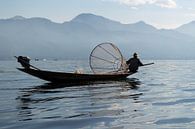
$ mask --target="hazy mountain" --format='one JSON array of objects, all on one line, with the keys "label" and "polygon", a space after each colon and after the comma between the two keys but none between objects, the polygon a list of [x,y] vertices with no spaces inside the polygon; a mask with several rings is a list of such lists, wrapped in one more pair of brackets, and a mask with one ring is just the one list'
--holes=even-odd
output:
[{"label": "hazy mountain", "polygon": [[20,16],[13,16],[15,17],[9,19],[14,20],[23,20],[27,18]]},{"label": "hazy mountain", "polygon": [[106,31],[140,31],[138,30],[143,31],[152,31],[156,30],[153,26],[149,25],[142,21],[138,22],[134,24],[122,24],[119,22],[108,19],[101,16],[99,16],[92,14],[81,14],[79,15],[73,19],[72,18],[71,22],[80,23],[87,25],[89,25],[97,30]]},{"label": "hazy mountain", "polygon": [[13,57],[15,55],[27,55],[33,58],[72,58],[76,59],[85,58],[87,59],[91,51],[97,44],[108,41],[113,42],[118,46],[126,58],[129,58],[134,51],[139,52],[142,58],[161,59],[195,59],[195,38],[189,35],[190,31],[183,32],[179,29],[175,30],[159,30],[152,26],[142,21],[132,24],[125,24],[105,18],[104,17],[91,14],[81,14],[69,21],[62,23],[55,23],[47,19],[43,18],[25,18],[21,16],[16,16],[12,18],[8,19],[0,19],[0,59],[9,58]]},{"label": "hazy mountain", "polygon": [[177,31],[185,34],[190,35],[194,37],[195,37],[195,21],[193,21],[187,24],[185,24],[181,26],[176,29]]}]

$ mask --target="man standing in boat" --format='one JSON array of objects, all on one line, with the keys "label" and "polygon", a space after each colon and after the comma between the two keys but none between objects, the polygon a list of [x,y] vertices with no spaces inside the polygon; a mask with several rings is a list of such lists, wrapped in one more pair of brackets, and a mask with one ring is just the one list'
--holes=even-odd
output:
[{"label": "man standing in boat", "polygon": [[134,53],[132,58],[131,58],[127,61],[126,62],[127,66],[128,64],[129,72],[133,72],[133,73],[137,72],[137,71],[139,67],[140,66],[144,66],[140,60],[139,59],[137,55],[137,53]]}]

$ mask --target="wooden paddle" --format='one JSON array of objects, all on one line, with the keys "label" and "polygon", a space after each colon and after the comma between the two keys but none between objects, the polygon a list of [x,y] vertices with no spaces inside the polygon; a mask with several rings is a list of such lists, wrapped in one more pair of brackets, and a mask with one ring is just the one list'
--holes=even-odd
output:
[{"label": "wooden paddle", "polygon": [[146,63],[148,64],[143,64],[143,66],[151,65],[155,63]]}]

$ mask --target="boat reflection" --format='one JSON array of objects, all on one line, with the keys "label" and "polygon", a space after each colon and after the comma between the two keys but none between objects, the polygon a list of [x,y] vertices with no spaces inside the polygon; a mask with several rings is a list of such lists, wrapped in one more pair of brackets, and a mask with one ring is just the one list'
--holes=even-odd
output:
[{"label": "boat reflection", "polygon": [[131,89],[137,89],[141,83],[139,80],[140,79],[134,78],[126,78],[126,79],[111,81],[102,81],[86,82],[79,82],[63,83],[46,83],[42,85],[33,87],[32,89],[38,90],[41,89],[55,89],[59,88],[72,87],[83,87],[90,86],[92,87],[96,85],[103,84],[114,84],[118,83],[122,85],[120,86],[124,86],[124,85]]},{"label": "boat reflection", "polygon": [[[17,98],[18,104],[18,111],[19,109],[18,116],[21,121],[31,120],[39,118],[40,119],[45,119],[68,118],[72,118],[72,116],[81,117],[91,117],[99,115],[105,115],[107,112],[107,115],[114,115],[115,110],[108,111],[105,109],[110,109],[110,105],[113,106],[113,100],[115,105],[121,105],[116,103],[120,103],[120,100],[129,99],[133,100],[137,103],[140,95],[142,95],[142,93],[136,91],[141,83],[137,78],[132,78],[130,79],[114,81],[106,81],[82,84],[80,83],[63,84],[49,83],[38,86],[33,86],[35,87],[29,88],[21,89]],[[102,112],[98,111],[98,112],[92,110],[97,108],[101,108]],[[80,114],[76,114],[75,112],[80,112]],[[89,111],[82,111],[84,110],[91,110]],[[121,114],[121,109],[120,112]]]}]

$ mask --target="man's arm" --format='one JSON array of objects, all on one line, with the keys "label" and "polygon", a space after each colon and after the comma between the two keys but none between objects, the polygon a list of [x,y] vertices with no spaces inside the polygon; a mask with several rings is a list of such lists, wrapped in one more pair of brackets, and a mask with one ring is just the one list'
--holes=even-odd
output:
[{"label": "man's arm", "polygon": [[139,59],[139,66],[144,66],[144,65]]},{"label": "man's arm", "polygon": [[126,60],[126,64],[129,65],[130,64],[130,60],[131,60],[130,58],[127,62]]}]

